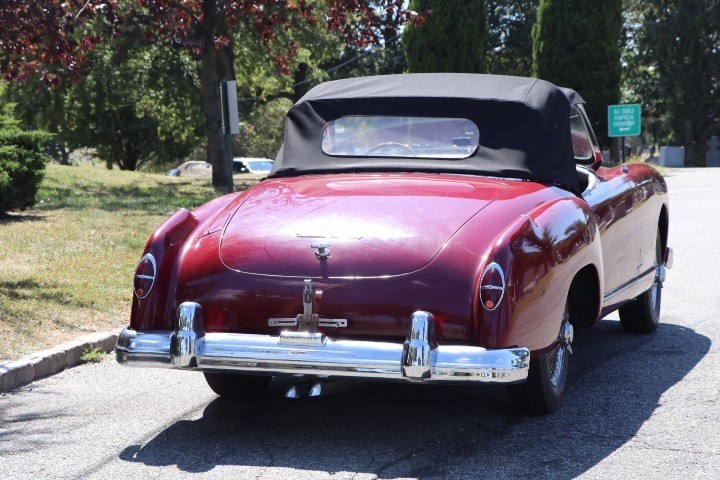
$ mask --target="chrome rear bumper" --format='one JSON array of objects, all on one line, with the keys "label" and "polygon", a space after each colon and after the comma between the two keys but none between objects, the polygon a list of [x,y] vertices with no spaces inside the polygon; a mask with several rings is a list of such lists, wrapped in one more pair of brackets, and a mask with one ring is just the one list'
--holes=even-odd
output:
[{"label": "chrome rear bumper", "polygon": [[189,302],[182,304],[178,310],[178,319],[175,331],[152,331],[140,332],[127,328],[122,331],[115,349],[118,362],[126,365],[176,368],[204,371],[228,371],[260,374],[281,375],[302,374],[321,377],[352,377],[429,382],[446,381],[461,382],[513,383],[525,380],[528,374],[530,353],[527,348],[521,347],[498,350],[488,350],[480,347],[453,345],[438,345],[435,340],[434,319],[430,313],[419,311],[413,314],[407,340],[403,343],[344,340],[336,340],[323,336],[319,345],[305,345],[297,335],[291,336],[291,341],[299,344],[288,344],[287,337],[249,334],[204,333],[201,305]]}]

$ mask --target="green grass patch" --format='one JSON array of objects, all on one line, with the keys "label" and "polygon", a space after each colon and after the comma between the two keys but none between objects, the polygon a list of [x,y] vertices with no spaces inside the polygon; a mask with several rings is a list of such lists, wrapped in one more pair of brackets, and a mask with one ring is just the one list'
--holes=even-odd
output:
[{"label": "green grass patch", "polygon": [[129,320],[133,269],[150,234],[180,207],[191,209],[223,193],[214,191],[207,180],[194,180],[134,172],[112,171],[99,167],[69,167],[50,164],[40,188],[37,205],[31,210],[0,219],[0,360],[11,359],[42,348],[47,348],[85,333],[113,329],[127,325]]},{"label": "green grass patch", "polygon": [[107,357],[107,353],[100,349],[96,348],[87,348],[83,350],[80,359],[81,363],[96,363],[100,362]]}]

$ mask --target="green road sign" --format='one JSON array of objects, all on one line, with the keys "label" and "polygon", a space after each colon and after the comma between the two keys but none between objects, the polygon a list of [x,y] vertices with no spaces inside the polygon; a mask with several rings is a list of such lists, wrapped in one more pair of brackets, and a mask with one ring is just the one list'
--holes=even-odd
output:
[{"label": "green road sign", "polygon": [[626,104],[624,105],[612,105],[608,106],[608,133],[609,137],[638,136],[641,131],[641,108],[640,104]]}]

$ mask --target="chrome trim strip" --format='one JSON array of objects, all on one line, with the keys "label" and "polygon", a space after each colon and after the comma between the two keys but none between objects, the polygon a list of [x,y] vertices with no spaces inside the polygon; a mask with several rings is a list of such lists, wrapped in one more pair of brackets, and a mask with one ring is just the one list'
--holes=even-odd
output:
[{"label": "chrome trim strip", "polygon": [[[403,343],[339,340],[326,337],[323,345],[283,345],[279,337],[268,335],[221,333],[205,333],[202,326],[201,310],[197,304],[182,304],[179,310],[178,327],[175,331],[157,331],[137,332],[126,327],[121,333],[115,348],[118,362],[128,365],[177,368],[202,371],[229,371],[283,375],[305,374],[313,376],[345,377],[423,382],[473,382],[516,383],[527,379],[530,357],[529,349],[522,347],[497,350],[488,350],[481,347],[454,345],[438,345],[435,340],[434,319],[430,313],[420,311],[413,314],[407,340]],[[191,324],[196,329],[194,337],[184,335]],[[187,321],[190,314],[195,314],[191,322]]]},{"label": "chrome trim strip", "polygon": [[602,297],[604,302],[616,295],[628,289],[645,280],[647,276],[652,275],[656,273],[656,267],[652,267],[638,276],[632,280],[623,284],[611,291],[607,293]]}]

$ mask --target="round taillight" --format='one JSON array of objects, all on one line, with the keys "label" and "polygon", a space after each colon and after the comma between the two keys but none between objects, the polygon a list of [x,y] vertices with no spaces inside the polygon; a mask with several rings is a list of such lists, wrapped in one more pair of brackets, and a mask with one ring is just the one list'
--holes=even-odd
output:
[{"label": "round taillight", "polygon": [[137,265],[134,277],[134,292],[137,297],[141,299],[147,297],[154,285],[157,271],[155,258],[150,254],[146,254],[141,259]]},{"label": "round taillight", "polygon": [[485,309],[489,311],[495,310],[499,305],[503,297],[505,289],[505,279],[504,274],[500,266],[496,263],[490,263],[485,269],[482,275],[480,285],[480,301]]}]

